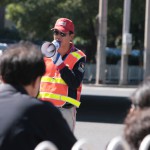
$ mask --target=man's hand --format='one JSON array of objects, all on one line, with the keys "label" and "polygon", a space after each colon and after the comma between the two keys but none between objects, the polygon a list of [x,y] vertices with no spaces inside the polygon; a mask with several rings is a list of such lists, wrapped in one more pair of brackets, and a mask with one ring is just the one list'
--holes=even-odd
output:
[{"label": "man's hand", "polygon": [[52,43],[48,42],[43,43],[42,48],[41,46],[41,50],[44,55],[44,56],[52,58],[54,64],[57,66],[61,65],[63,62],[62,58],[60,54],[59,52],[58,54],[58,50],[59,48],[57,44],[56,46],[56,42],[55,39]]},{"label": "man's hand", "polygon": [[55,51],[55,53],[53,57],[52,56],[53,63],[57,66],[59,66],[63,61],[62,62],[62,58],[59,52],[58,54],[58,51]]}]

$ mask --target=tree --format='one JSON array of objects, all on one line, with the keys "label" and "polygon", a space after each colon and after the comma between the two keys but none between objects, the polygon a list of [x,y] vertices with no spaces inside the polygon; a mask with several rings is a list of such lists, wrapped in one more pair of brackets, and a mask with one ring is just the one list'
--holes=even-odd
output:
[{"label": "tree", "polygon": [[53,21],[56,16],[55,14],[58,14],[57,4],[58,4],[60,0],[52,1],[54,0],[41,0],[35,1],[37,0],[33,0],[31,1],[29,0],[25,2],[20,2],[16,4],[17,3],[9,4],[7,7],[7,17],[15,23],[17,28],[20,32],[22,36],[22,39],[39,40],[43,39],[43,40],[49,37],[49,33],[50,29],[52,26],[50,26],[50,23],[55,21]]},{"label": "tree", "polygon": [[[75,44],[79,46],[79,48],[84,49],[87,55],[87,62],[95,62],[96,44],[97,46],[96,35],[96,17],[98,14],[98,6],[99,0],[95,0],[94,2],[90,0],[42,0],[6,0],[1,2],[0,5],[1,6],[7,5],[6,10],[6,14],[7,18],[11,20],[15,23],[16,27],[20,34],[22,39],[39,40],[52,40],[52,35],[50,30],[54,24],[56,20],[60,17],[66,17],[71,19],[75,24],[75,31],[76,37],[74,40]],[[107,46],[110,47],[115,47],[115,41],[118,36],[122,36],[122,27],[123,5],[123,1],[114,0],[112,1],[108,1],[108,11]],[[142,0],[132,0],[131,9],[131,32],[135,41],[135,45],[134,46],[138,48],[137,42],[143,43],[144,33],[143,28],[144,30],[144,20],[145,10],[144,12],[145,2]]]}]

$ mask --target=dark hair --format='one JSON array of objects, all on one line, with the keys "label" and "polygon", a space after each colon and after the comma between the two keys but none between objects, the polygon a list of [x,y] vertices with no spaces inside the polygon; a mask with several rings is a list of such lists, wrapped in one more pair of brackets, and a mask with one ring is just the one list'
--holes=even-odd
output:
[{"label": "dark hair", "polygon": [[132,103],[135,107],[135,108],[137,107],[141,109],[146,107],[150,107],[150,79],[148,78],[142,82],[138,87],[135,92],[131,95],[130,100],[131,98]]},{"label": "dark hair", "polygon": [[37,77],[42,76],[45,72],[45,64],[43,58],[43,56],[40,50],[37,49],[39,48],[30,42],[20,42],[22,43],[15,44],[11,46],[4,52],[0,58],[0,74],[3,81],[4,79],[4,82],[14,85],[27,85],[35,81]]},{"label": "dark hair", "polygon": [[[150,134],[150,109],[148,108],[144,108],[146,109],[138,109],[134,111],[131,113],[129,113],[125,120],[125,122],[124,135],[126,140],[129,144],[132,150],[136,150],[140,148],[139,147],[142,141],[146,135]],[[150,148],[148,149],[150,150]]]}]

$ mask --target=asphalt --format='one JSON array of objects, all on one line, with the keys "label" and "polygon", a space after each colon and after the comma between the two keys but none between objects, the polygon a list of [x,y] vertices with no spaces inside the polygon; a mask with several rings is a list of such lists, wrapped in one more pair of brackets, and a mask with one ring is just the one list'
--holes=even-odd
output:
[{"label": "asphalt", "polygon": [[126,85],[128,86],[110,85],[105,85],[99,84],[101,85],[89,84],[83,84],[83,87],[81,97],[81,105],[79,109],[77,109],[77,122],[75,132],[76,137],[79,139],[83,139],[83,138],[87,140],[89,145],[93,148],[90,149],[97,150],[104,150],[109,141],[114,137],[119,136],[117,135],[122,135],[124,126],[124,121],[128,112],[129,111],[131,106],[131,102],[129,98],[132,93],[136,90],[137,86],[132,86]]},{"label": "asphalt", "polygon": [[109,123],[122,124],[126,115],[127,115],[129,108],[130,110],[131,104],[130,97],[132,94],[137,88],[137,86],[128,86],[108,85],[103,85],[87,84],[83,84],[81,96],[81,105],[79,110],[78,111],[77,119],[78,121],[91,122],[98,122]]}]

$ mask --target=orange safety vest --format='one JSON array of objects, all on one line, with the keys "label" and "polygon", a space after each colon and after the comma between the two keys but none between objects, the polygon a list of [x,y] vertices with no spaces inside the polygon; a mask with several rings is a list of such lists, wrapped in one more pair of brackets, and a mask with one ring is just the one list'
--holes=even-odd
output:
[{"label": "orange safety vest", "polygon": [[[45,56],[44,60],[46,65],[46,71],[45,75],[41,78],[40,90],[39,93],[38,98],[44,101],[48,101],[52,102],[55,106],[59,107],[63,106],[66,102],[70,103],[78,107],[80,106],[80,98],[82,86],[81,84],[77,89],[77,100],[70,97],[68,97],[68,86],[65,82],[61,77],[59,72],[53,62],[51,58],[46,58]],[[80,50],[72,52],[66,57],[66,58],[64,61],[65,65],[69,67],[69,69],[73,69],[73,68],[77,61],[83,57],[86,57],[86,55]]]}]

